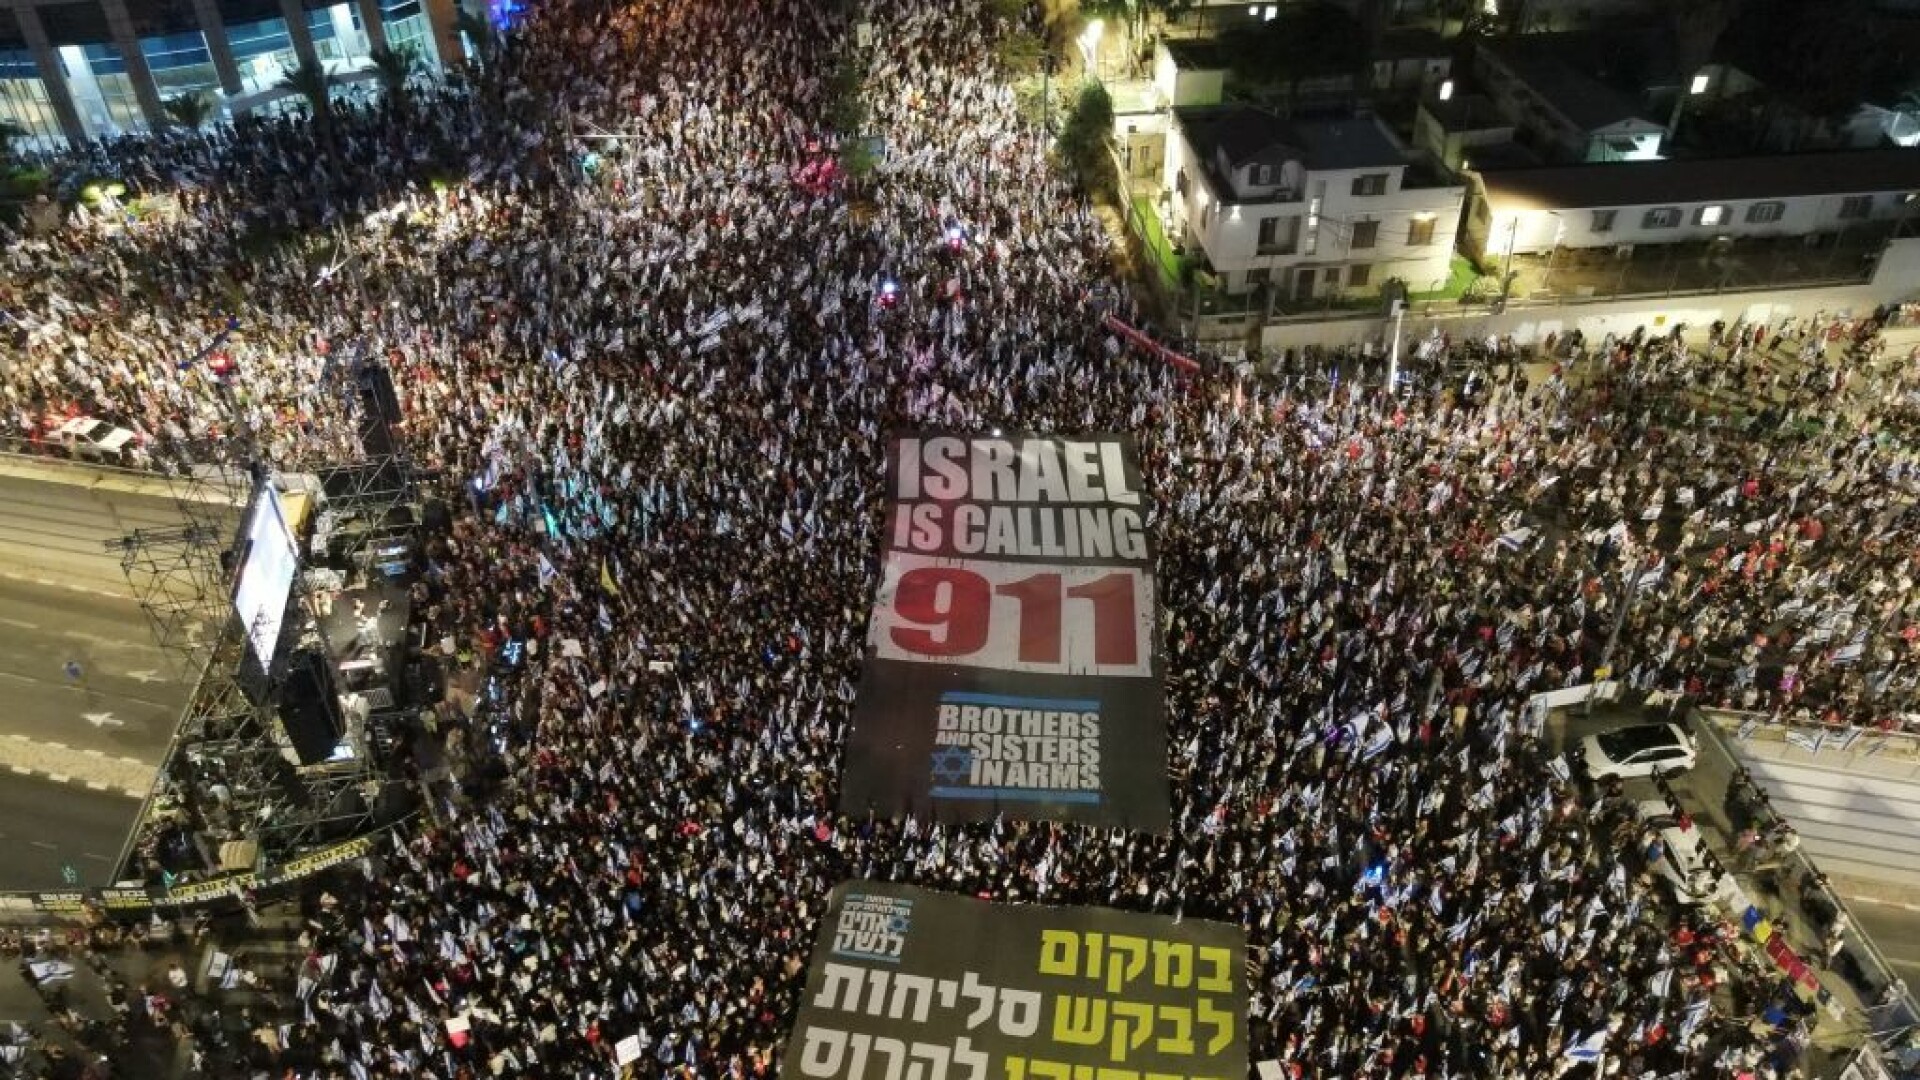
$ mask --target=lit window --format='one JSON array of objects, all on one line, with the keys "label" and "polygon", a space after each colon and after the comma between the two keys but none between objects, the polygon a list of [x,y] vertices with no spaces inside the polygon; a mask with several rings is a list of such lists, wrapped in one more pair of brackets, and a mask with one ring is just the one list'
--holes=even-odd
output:
[{"label": "lit window", "polygon": [[1710,205],[1699,208],[1696,212],[1695,217],[1696,224],[1704,226],[1717,226],[1725,220],[1726,214],[1726,207],[1721,205]]}]

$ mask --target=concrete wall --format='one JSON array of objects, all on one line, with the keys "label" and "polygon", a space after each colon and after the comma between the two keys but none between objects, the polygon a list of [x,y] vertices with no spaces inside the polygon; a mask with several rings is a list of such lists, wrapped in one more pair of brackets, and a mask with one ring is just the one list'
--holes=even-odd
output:
[{"label": "concrete wall", "polygon": [[[1823,311],[1831,315],[1864,316],[1883,304],[1920,299],[1920,238],[1896,241],[1886,250],[1873,283],[1843,288],[1791,289],[1534,306],[1512,306],[1497,315],[1482,307],[1463,309],[1456,305],[1416,306],[1404,320],[1403,337],[1410,341],[1437,327],[1455,337],[1513,335],[1520,343],[1533,343],[1551,333],[1563,335],[1577,327],[1595,342],[1607,333],[1626,334],[1641,325],[1654,332],[1681,323],[1702,328],[1717,320],[1769,321]],[[1312,344],[1335,347],[1385,342],[1392,323],[1378,316],[1358,319],[1274,324],[1262,330],[1261,345],[1269,352]]]},{"label": "concrete wall", "polygon": [[1153,83],[1164,101],[1176,107],[1219,104],[1223,99],[1225,71],[1220,69],[1181,69],[1163,42],[1156,45]]}]

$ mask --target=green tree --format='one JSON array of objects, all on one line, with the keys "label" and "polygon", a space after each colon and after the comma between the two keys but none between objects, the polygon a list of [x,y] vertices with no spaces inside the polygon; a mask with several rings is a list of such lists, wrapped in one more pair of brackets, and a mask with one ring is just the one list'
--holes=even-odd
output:
[{"label": "green tree", "polygon": [[1277,17],[1220,40],[1236,92],[1244,96],[1294,107],[1302,80],[1319,76],[1352,75],[1357,78],[1367,60],[1364,30],[1347,11],[1331,3],[1319,2],[1282,7]]},{"label": "green tree", "polygon": [[1114,110],[1110,95],[1098,80],[1089,79],[1082,84],[1068,113],[1057,144],[1061,156],[1079,177],[1084,188],[1091,192],[1102,190],[1112,181],[1112,162],[1108,147],[1114,123]]},{"label": "green tree", "polygon": [[1027,30],[1016,30],[1002,36],[995,46],[996,58],[1003,78],[1009,81],[1017,81],[1038,72],[1046,50],[1046,44],[1039,35]]},{"label": "green tree", "polygon": [[1125,35],[1124,46],[1131,61],[1138,61],[1144,47],[1143,36],[1148,18],[1156,15],[1168,19],[1177,17],[1192,7],[1196,0],[1081,0],[1080,9],[1082,17],[1087,20],[1100,19],[1120,29]]},{"label": "green tree", "polygon": [[396,49],[383,47],[370,50],[369,57],[375,68],[377,77],[389,102],[398,106],[406,103],[409,83],[422,70],[423,65],[418,48],[413,43],[407,43]]},{"label": "green tree", "polygon": [[201,91],[188,91],[165,99],[162,103],[162,110],[173,125],[188,131],[195,131],[204,125],[213,110],[213,102],[210,95]]},{"label": "green tree", "polygon": [[1811,5],[1798,0],[1750,0],[1741,18],[1725,29],[1723,50],[1731,62],[1761,81],[1778,100],[1771,109],[1767,129],[1800,128],[1781,112],[1787,103],[1817,121],[1839,120],[1887,89],[1891,77],[1899,77],[1891,38],[1872,0],[1837,0]]},{"label": "green tree", "polygon": [[303,63],[298,67],[285,73],[279,84],[279,88],[297,93],[307,101],[315,124],[325,125],[330,118],[330,77],[324,66],[318,63]]}]

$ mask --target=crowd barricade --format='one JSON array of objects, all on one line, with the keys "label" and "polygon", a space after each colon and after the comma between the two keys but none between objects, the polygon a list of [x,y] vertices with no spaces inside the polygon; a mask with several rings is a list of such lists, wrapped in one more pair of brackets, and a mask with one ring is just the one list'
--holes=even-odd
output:
[{"label": "crowd barricade", "polygon": [[[1843,915],[1852,929],[1846,936],[1845,952],[1880,992],[1862,997],[1863,1025],[1869,1047],[1877,1040],[1890,1045],[1920,1024],[1920,1002],[1894,969],[1886,956],[1864,931],[1861,923],[1844,899],[1822,880],[1817,866],[1805,849],[1797,848],[1776,855],[1786,870],[1779,880],[1806,883],[1803,889],[1814,889],[1832,910]],[[1763,719],[1763,715],[1716,709],[1696,709],[1701,722],[1691,725],[1701,752],[1717,755],[1727,776],[1732,776],[1743,766],[1732,745],[1738,729],[1729,730],[1728,724],[1743,726]]]},{"label": "crowd barricade", "polygon": [[1876,757],[1884,761],[1920,764],[1920,734],[1903,730],[1889,730],[1813,720],[1794,720],[1765,713],[1717,708],[1701,708],[1700,712],[1721,732],[1741,741],[1765,741],[1791,744],[1817,757],[1829,753],[1844,755],[1838,767],[1858,758]]}]

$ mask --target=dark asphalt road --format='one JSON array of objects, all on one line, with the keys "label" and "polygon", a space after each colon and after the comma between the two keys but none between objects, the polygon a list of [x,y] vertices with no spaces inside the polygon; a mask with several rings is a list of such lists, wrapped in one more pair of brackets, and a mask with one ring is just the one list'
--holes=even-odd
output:
[{"label": "dark asphalt road", "polygon": [[64,888],[63,868],[72,867],[81,886],[109,885],[114,871],[113,862],[130,831],[141,804],[128,796],[11,773],[0,774],[0,853],[0,890]]},{"label": "dark asphalt road", "polygon": [[[16,576],[0,576],[0,702],[0,732],[155,763],[161,761],[189,692],[176,678],[168,658],[156,645],[144,614],[131,598],[44,584]],[[83,676],[78,686],[63,671],[68,660],[79,663]]]}]

